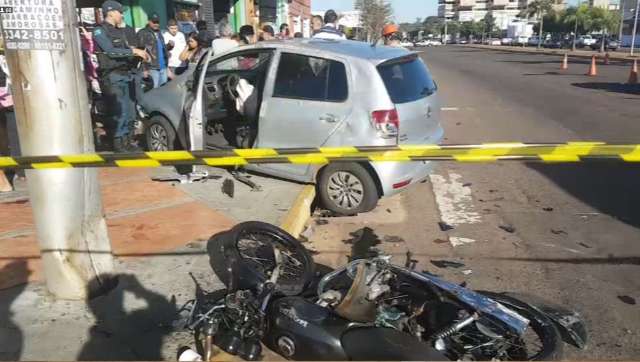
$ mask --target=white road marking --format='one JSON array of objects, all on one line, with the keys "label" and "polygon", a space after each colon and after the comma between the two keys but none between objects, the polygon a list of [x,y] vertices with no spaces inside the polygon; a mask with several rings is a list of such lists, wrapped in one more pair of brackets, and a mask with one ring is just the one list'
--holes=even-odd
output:
[{"label": "white road marking", "polygon": [[459,111],[459,108],[457,107],[443,107],[442,106],[441,111]]},{"label": "white road marking", "polygon": [[429,176],[432,182],[437,203],[441,213],[442,221],[453,226],[464,224],[473,224],[480,223],[482,219],[480,214],[474,211],[470,187],[465,187],[461,181],[462,176],[454,173],[450,173],[447,178],[441,175],[433,174]]},{"label": "white road marking", "polygon": [[451,243],[454,248],[457,247],[470,244],[475,243],[475,240],[469,238],[457,237],[451,237],[449,238]]}]

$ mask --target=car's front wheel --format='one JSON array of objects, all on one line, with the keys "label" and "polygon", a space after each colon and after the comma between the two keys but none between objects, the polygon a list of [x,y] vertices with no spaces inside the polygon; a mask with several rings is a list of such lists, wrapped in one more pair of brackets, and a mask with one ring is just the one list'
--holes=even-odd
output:
[{"label": "car's front wheel", "polygon": [[145,132],[145,137],[147,148],[150,151],[160,152],[165,151],[171,151],[175,150],[176,133],[173,127],[167,119],[159,115],[155,115],[146,123]]},{"label": "car's front wheel", "polygon": [[356,163],[334,163],[321,170],[318,181],[318,192],[321,204],[324,208],[340,215],[354,215],[371,211],[376,207],[380,196],[373,177],[364,166]]}]

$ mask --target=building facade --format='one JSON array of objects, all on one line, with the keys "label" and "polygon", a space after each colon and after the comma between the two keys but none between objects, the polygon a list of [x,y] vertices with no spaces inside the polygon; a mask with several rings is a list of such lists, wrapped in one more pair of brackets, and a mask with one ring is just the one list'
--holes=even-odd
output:
[{"label": "building facade", "polygon": [[[181,24],[182,32],[189,32],[195,29],[195,23],[199,20],[205,20],[209,25],[210,30],[214,29],[213,23],[228,22],[237,33],[242,25],[251,25],[257,27],[261,24],[266,23],[272,24],[278,31],[280,24],[288,23],[292,32],[301,32],[306,36],[310,35],[311,0],[119,0],[126,7],[125,20],[128,25],[138,29],[145,27],[149,16],[154,13],[159,15],[162,27],[166,26],[167,19],[174,18]],[[104,0],[77,0],[77,5],[83,21],[98,23],[102,21],[101,6]]]},{"label": "building facade", "polygon": [[[491,13],[495,20],[496,26],[502,30],[507,30],[510,24],[521,21],[518,17],[522,10],[526,9],[529,4],[535,0],[439,0],[438,13],[438,17],[462,22],[475,21],[482,21],[488,13]],[[564,1],[559,1],[559,4],[555,6],[556,10],[564,8]]]}]

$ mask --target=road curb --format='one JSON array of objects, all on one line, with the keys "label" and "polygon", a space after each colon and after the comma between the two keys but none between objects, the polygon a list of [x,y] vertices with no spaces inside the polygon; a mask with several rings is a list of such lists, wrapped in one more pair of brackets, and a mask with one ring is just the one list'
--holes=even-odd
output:
[{"label": "road curb", "polygon": [[[591,59],[593,55],[600,59],[604,59],[605,55],[600,53],[587,54],[575,53],[569,50],[548,50],[550,49],[541,50],[525,48],[517,48],[505,46],[499,46],[471,45],[463,45],[463,47],[488,50],[511,52],[512,53],[534,54],[545,55],[555,55],[562,56],[566,54],[570,57],[576,58]],[[638,56],[632,57],[628,55],[618,55],[614,53],[609,53],[610,57],[610,60],[619,61],[632,61],[639,58]]]},{"label": "road curb", "polygon": [[306,224],[311,217],[311,207],[316,195],[315,185],[307,185],[299,193],[287,214],[283,218],[281,224],[281,228],[289,233],[297,239],[303,231]]}]

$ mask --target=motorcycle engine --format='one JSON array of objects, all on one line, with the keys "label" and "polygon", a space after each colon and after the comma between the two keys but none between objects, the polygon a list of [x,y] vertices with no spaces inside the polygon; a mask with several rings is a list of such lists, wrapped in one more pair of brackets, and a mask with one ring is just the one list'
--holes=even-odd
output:
[{"label": "motorcycle engine", "polygon": [[425,330],[415,319],[422,313],[422,308],[416,308],[394,290],[393,286],[396,281],[396,275],[388,267],[388,259],[381,258],[362,262],[356,264],[355,271],[347,269],[347,274],[352,277],[352,284],[343,290],[329,289],[320,295],[317,304],[324,307],[332,308],[340,316],[351,321],[363,323],[378,327],[392,328],[401,331],[407,332],[419,338]]}]

